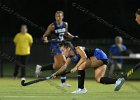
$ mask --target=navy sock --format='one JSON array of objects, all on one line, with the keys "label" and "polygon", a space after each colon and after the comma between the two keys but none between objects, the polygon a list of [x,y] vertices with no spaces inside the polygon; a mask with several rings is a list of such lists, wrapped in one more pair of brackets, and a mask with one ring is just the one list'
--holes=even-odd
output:
[{"label": "navy sock", "polygon": [[65,83],[66,81],[66,74],[61,74],[60,79],[61,79],[61,83]]},{"label": "navy sock", "polygon": [[106,77],[102,77],[100,80],[100,83],[105,84],[116,84],[114,83],[118,80],[116,79]]},{"label": "navy sock", "polygon": [[78,88],[83,89],[84,88],[84,84],[85,74],[85,70],[78,70]]},{"label": "navy sock", "polygon": [[43,66],[42,65],[41,71],[52,70],[54,70],[53,65],[51,62],[50,64]]}]

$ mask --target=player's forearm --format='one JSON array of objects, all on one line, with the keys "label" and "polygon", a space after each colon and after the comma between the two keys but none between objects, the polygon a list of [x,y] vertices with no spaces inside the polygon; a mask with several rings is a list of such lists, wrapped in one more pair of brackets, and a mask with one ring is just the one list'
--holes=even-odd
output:
[{"label": "player's forearm", "polygon": [[46,32],[43,34],[43,37],[48,37],[50,33]]},{"label": "player's forearm", "polygon": [[71,39],[75,38],[74,37],[71,33],[67,32],[66,38],[67,37]]},{"label": "player's forearm", "polygon": [[82,58],[81,58],[75,67],[76,68],[77,68],[83,63],[86,61],[86,57]]},{"label": "player's forearm", "polygon": [[50,33],[46,31],[43,36],[43,39],[45,43],[48,43],[48,37]]}]

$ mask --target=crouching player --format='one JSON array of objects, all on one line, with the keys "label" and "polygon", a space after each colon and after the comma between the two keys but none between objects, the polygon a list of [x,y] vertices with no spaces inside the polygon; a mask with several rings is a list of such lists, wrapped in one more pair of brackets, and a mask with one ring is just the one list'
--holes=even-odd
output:
[{"label": "crouching player", "polygon": [[114,92],[115,91],[119,91],[123,84],[124,84],[125,80],[124,78],[120,78],[116,79],[105,77],[105,73],[107,66],[107,61],[108,59],[105,53],[101,50],[97,48],[93,49],[90,49],[83,47],[80,46],[74,47],[73,46],[70,42],[64,42],[60,44],[60,49],[61,49],[63,54],[67,57],[66,63],[56,72],[51,76],[55,77],[59,74],[63,73],[71,62],[76,63],[76,65],[72,70],[71,68],[71,73],[78,71],[78,89],[71,93],[78,94],[86,93],[87,91],[84,87],[85,71],[85,69],[90,67],[94,68],[95,72],[95,78],[98,83],[105,84],[115,84]]}]

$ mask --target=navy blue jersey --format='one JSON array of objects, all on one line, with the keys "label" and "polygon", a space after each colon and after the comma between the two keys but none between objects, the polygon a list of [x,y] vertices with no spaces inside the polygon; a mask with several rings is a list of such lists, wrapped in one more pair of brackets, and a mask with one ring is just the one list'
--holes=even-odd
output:
[{"label": "navy blue jersey", "polygon": [[56,40],[57,40],[59,41],[51,42],[50,45],[51,45],[50,48],[52,56],[55,56],[57,53],[60,54],[62,53],[60,49],[59,47],[58,49],[58,44],[62,41],[64,40],[64,36],[66,32],[66,22],[63,22],[63,20],[61,25],[57,25],[56,21],[53,22],[55,28],[53,29],[55,30],[51,33],[57,36]]},{"label": "navy blue jersey", "polygon": [[[115,44],[111,46],[109,53],[113,55],[114,56],[120,56],[122,51],[120,51],[120,50],[116,44]],[[115,59],[113,60],[119,62],[117,63],[122,63],[122,59],[121,58],[119,59]],[[122,47],[123,51],[126,51],[127,49],[125,45],[120,46]]]},{"label": "navy blue jersey", "polygon": [[76,58],[75,58],[72,56],[69,57],[73,63],[78,63],[80,59],[81,58],[79,54],[78,55],[75,49],[76,48],[73,48],[74,53],[76,56]]},{"label": "navy blue jersey", "polygon": [[62,21],[62,24],[61,25],[57,25],[56,21],[52,22],[54,23],[54,28],[55,26],[53,33],[54,34],[56,35],[58,40],[61,41],[65,40],[64,39],[64,36],[66,32],[66,23]]},{"label": "navy blue jersey", "polygon": [[[92,57],[93,56],[97,58],[97,60],[102,60],[106,65],[107,63],[108,57],[107,56],[102,50],[97,48],[93,49],[89,49],[89,48],[82,47],[82,48],[86,54],[88,58]],[[79,54],[77,54],[75,48],[73,50],[76,56],[75,60],[71,55],[70,58],[73,63],[78,63],[80,59],[81,58]]]}]

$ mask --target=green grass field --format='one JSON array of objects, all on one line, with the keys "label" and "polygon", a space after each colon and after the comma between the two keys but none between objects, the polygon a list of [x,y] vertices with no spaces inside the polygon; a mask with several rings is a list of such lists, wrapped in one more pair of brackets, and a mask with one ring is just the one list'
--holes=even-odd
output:
[{"label": "green grass field", "polygon": [[[75,79],[69,79],[68,82],[69,83],[73,86],[71,87],[63,88],[59,87],[60,81],[59,79],[54,79],[43,82],[38,83],[33,85],[24,87],[20,85],[20,79],[14,80],[15,79],[5,78],[1,78],[0,81],[0,100],[140,100],[140,82],[138,81],[132,81],[126,82],[122,88],[119,92],[115,92],[113,91],[114,87],[114,85],[104,85],[96,83],[94,80],[87,80],[85,81],[85,85],[88,91],[86,94],[82,94],[78,95],[71,94],[72,91],[76,89],[77,84],[77,80]],[[27,79],[27,81],[31,80],[33,79]]]}]

